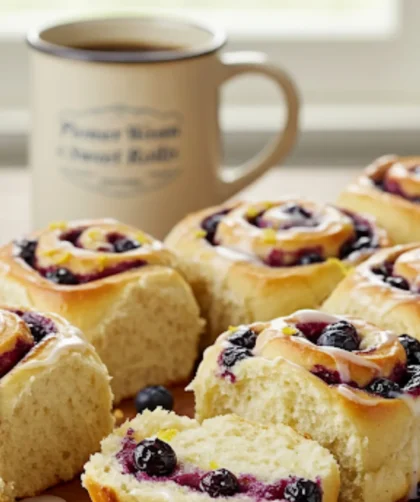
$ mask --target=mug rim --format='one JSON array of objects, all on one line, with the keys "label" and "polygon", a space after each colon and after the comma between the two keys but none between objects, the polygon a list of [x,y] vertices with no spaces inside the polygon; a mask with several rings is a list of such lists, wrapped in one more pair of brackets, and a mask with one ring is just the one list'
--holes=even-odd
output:
[{"label": "mug rim", "polygon": [[[227,35],[223,29],[210,24],[173,16],[160,16],[138,15],[134,17],[123,16],[103,17],[97,17],[66,22],[52,23],[28,31],[26,41],[32,49],[61,58],[102,63],[152,63],[176,61],[195,58],[211,54],[217,51],[227,43]],[[211,35],[211,40],[203,47],[199,49],[183,49],[170,51],[166,50],[158,51],[106,51],[92,50],[73,47],[47,41],[41,37],[45,32],[53,28],[69,27],[75,25],[106,22],[112,20],[120,22],[133,21],[133,20],[145,23],[166,23],[182,25],[204,31]]]}]

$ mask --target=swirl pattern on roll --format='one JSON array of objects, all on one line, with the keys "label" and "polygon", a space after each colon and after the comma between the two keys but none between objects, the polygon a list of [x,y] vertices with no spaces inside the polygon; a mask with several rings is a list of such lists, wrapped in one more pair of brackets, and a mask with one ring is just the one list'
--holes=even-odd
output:
[{"label": "swirl pattern on roll", "polygon": [[284,198],[274,202],[239,203],[234,206],[209,215],[201,222],[202,234],[198,237],[204,237],[212,246],[219,246],[233,251],[272,267],[282,267],[313,264],[323,262],[330,258],[337,258],[356,263],[378,248],[388,246],[389,242],[386,233],[375,225],[374,219],[329,205],[321,205],[312,201],[295,198]]},{"label": "swirl pattern on roll", "polygon": [[420,203],[420,158],[416,157],[400,157],[393,155],[378,158],[367,170],[364,183],[373,185],[376,189],[401,197],[411,202],[416,203]]},{"label": "swirl pattern on roll", "polygon": [[46,230],[40,232],[29,238],[19,240],[15,242],[13,253],[15,258],[23,262],[47,280],[60,285],[73,286],[105,278],[120,273],[137,269],[146,265],[173,265],[173,255],[163,247],[162,243],[154,239],[149,235],[134,228],[111,219],[105,220],[64,222],[54,223]]},{"label": "swirl pattern on roll", "polygon": [[[73,346],[90,346],[79,338],[79,332],[60,317],[53,314],[42,314],[34,310],[5,306],[0,308],[0,379],[7,374],[20,363],[26,363],[27,367],[38,365],[53,359],[54,354]],[[42,356],[36,351],[48,345],[48,354]],[[62,333],[64,327],[66,332]]]},{"label": "swirl pattern on roll", "polygon": [[[403,394],[420,395],[420,360],[413,365],[403,343],[407,335],[399,337],[392,332],[381,329],[359,318],[333,315],[313,310],[300,310],[289,316],[264,323],[256,323],[246,326],[232,327],[219,338],[218,342],[223,348],[219,358],[219,376],[235,383],[235,366],[250,357],[260,357],[273,360],[281,358],[301,367],[323,380],[327,384],[358,393],[362,391],[372,395],[388,399],[398,397]],[[420,342],[408,337],[411,349],[414,343],[420,351]]]}]

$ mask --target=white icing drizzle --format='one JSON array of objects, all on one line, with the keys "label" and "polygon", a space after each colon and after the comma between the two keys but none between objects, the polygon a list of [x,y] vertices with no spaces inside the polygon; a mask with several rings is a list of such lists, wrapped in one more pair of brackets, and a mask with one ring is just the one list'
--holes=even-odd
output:
[{"label": "white icing drizzle", "polygon": [[342,319],[342,317],[324,313],[316,310],[308,309],[303,309],[296,312],[291,316],[289,318],[295,319],[299,322],[305,323],[316,322],[334,323]]},{"label": "white icing drizzle", "polygon": [[[46,349],[48,352],[47,356],[43,358],[41,353],[37,358],[32,358],[28,360],[23,360],[22,369],[31,369],[55,364],[64,351],[81,350],[87,350],[90,346],[83,339],[78,336],[79,331],[73,327],[70,332],[70,336],[58,335],[54,336],[54,340]],[[45,341],[47,341],[46,337]]]},{"label": "white icing drizzle", "polygon": [[240,251],[223,246],[215,246],[216,252],[223,257],[228,259],[232,261],[246,261],[250,262],[259,263],[260,261],[253,255],[248,254],[242,251]]},{"label": "white icing drizzle", "polygon": [[350,400],[358,404],[365,406],[376,406],[379,401],[369,396],[363,397],[358,393],[354,392],[351,388],[344,384],[341,384],[336,387],[338,393]]}]

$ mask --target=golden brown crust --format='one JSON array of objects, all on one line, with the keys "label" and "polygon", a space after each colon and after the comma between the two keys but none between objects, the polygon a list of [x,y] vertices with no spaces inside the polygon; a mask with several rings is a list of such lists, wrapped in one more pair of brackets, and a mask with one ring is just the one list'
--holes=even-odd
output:
[{"label": "golden brown crust", "polygon": [[[272,212],[276,207],[276,203],[236,203],[231,216],[227,215],[219,226],[215,238],[222,245],[213,247],[203,238],[202,221],[207,217],[233,206],[221,206],[207,209],[188,216],[173,229],[166,240],[167,245],[178,253],[182,262],[183,272],[192,286],[208,323],[207,344],[212,342],[228,325],[271,319],[275,317],[288,314],[300,308],[316,308],[322,303],[345,275],[350,264],[330,255],[343,244],[351,231],[349,219],[337,210],[326,206],[317,206],[311,202],[285,198],[277,204],[285,204],[286,200],[307,205],[308,209],[320,212],[321,221],[325,217],[320,229],[284,230],[273,234],[273,229],[261,229],[244,222],[244,216],[260,211],[263,206],[269,204]],[[330,258],[323,262],[310,265],[273,267],[265,265],[264,261],[274,251],[294,253],[313,248],[316,242]],[[382,230],[377,229],[381,246],[389,245],[388,237]],[[366,255],[353,256],[356,262],[363,259]],[[270,216],[272,224],[278,224],[274,216]]]},{"label": "golden brown crust", "polygon": [[120,502],[120,498],[119,498],[114,489],[104,486],[93,480],[92,478],[86,477],[84,483],[87,490],[92,501],[93,502]]},{"label": "golden brown crust", "polygon": [[[0,332],[5,325],[7,330],[21,335],[21,323],[25,323],[27,331],[33,330],[31,336],[35,344],[28,352],[17,360],[0,379],[0,477],[9,485],[13,485],[17,497],[33,496],[61,481],[67,481],[80,472],[84,463],[99,446],[100,440],[112,430],[114,421],[111,412],[113,395],[110,388],[108,372],[91,344],[87,342],[79,331],[58,315],[42,313],[31,309],[2,306],[0,310]],[[44,338],[38,340],[42,333],[41,328],[45,330]],[[27,455],[20,455],[25,450]]]},{"label": "golden brown crust", "polygon": [[[420,294],[415,291],[419,289],[417,283],[418,277],[417,270],[420,265],[420,246],[416,244],[407,244],[383,250],[358,267],[342,281],[323,305],[323,310],[330,312],[338,312],[350,315],[362,316],[367,320],[383,328],[392,330],[399,334],[406,333],[420,339]],[[394,273],[407,279],[414,291],[398,289],[386,283],[381,276],[372,272],[372,268],[387,262],[394,262]]]},{"label": "golden brown crust", "polygon": [[[61,223],[31,236],[37,243],[35,254],[36,270],[19,257],[19,246],[12,243],[0,248],[0,301],[23,305],[60,314],[82,330],[87,339],[94,345],[113,376],[112,386],[117,401],[132,395],[145,385],[183,381],[188,379],[198,352],[198,343],[203,323],[199,316],[199,309],[190,287],[177,270],[177,259],[174,254],[153,238],[137,230],[114,221],[104,220],[84,221]],[[55,283],[45,277],[46,272],[63,266],[77,277],[82,283],[68,285]],[[139,246],[126,252],[114,252],[106,249],[112,236],[128,237]],[[77,246],[64,238],[70,233],[78,233]],[[167,337],[165,344],[160,340],[161,332]],[[174,350],[177,342],[182,356]],[[149,350],[149,358],[144,357],[145,350]],[[179,364],[181,356],[185,364]],[[86,278],[94,278],[85,283]],[[106,275],[111,269],[112,275]]]},{"label": "golden brown crust", "polygon": [[388,181],[395,190],[401,189],[408,197],[418,198],[420,194],[420,177],[411,171],[420,163],[420,157],[400,157],[393,155],[388,155],[375,160],[356,181],[348,186],[340,195],[338,201],[340,206],[356,211],[373,215],[381,226],[387,230],[392,241],[397,244],[410,243],[420,241],[420,205],[399,195],[385,191],[375,186],[374,181],[388,178]]}]

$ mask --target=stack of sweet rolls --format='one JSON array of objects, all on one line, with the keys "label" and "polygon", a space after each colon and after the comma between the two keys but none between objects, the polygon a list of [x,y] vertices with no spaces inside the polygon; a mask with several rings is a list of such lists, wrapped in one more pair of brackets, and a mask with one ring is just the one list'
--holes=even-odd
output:
[{"label": "stack of sweet rolls", "polygon": [[[168,385],[188,381],[201,348],[208,346],[191,387],[196,398],[196,423],[160,413],[135,420],[104,441],[101,452],[88,466],[85,483],[95,500],[147,500],[202,501],[221,496],[241,501],[336,502],[340,484],[339,502],[393,502],[420,498],[420,329],[420,232],[416,225],[420,218],[420,166],[415,158],[389,156],[376,160],[360,179],[342,193],[336,206],[294,197],[281,197],[275,201],[229,203],[189,215],[170,232],[164,244],[138,229],[107,219],[57,223],[0,248],[0,302],[11,304],[0,312],[0,502],[36,493],[62,479],[69,479],[112,427],[110,388],[104,362],[111,375],[116,403],[147,385]],[[274,434],[283,448],[297,466],[309,454],[314,469],[289,468],[283,460],[278,460],[278,473],[266,476],[250,453],[236,453],[228,443],[236,444],[242,426],[268,443]],[[50,428],[54,446],[61,442],[57,427],[64,422],[75,430],[74,441],[53,452],[47,443],[41,451],[43,461],[55,466],[22,478],[32,467],[18,460],[13,450],[21,451],[17,430],[25,430],[31,454],[43,425]],[[85,400],[96,434],[74,421],[86,409],[70,391],[76,385]],[[225,459],[232,471],[209,460],[207,430],[217,439],[219,457]],[[204,419],[232,413],[265,425],[248,424],[235,416],[200,424]],[[322,451],[280,424],[286,424],[323,445]],[[70,407],[64,411],[52,402],[59,391]],[[27,407],[37,410],[29,423],[25,418]],[[333,460],[328,449],[340,465],[341,483]],[[80,451],[75,443],[84,443],[84,433],[91,436]],[[268,455],[263,454],[262,463],[269,465]],[[158,483],[149,472],[159,472]]]},{"label": "stack of sweet rolls", "polygon": [[373,218],[330,205],[324,205],[300,198],[283,197],[275,201],[251,203],[241,202],[206,210],[189,216],[175,227],[166,239],[166,244],[180,256],[182,270],[193,288],[207,322],[207,336],[202,345],[209,345],[227,326],[243,323],[268,320],[281,315],[286,315],[300,308],[319,307],[343,278],[349,268],[364,260],[377,250],[391,244],[386,231],[377,226]]}]

